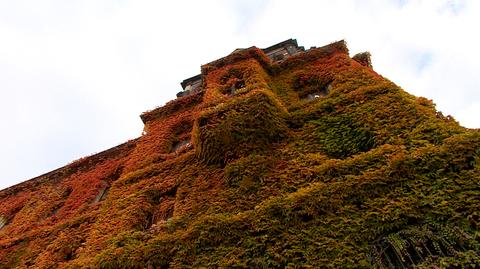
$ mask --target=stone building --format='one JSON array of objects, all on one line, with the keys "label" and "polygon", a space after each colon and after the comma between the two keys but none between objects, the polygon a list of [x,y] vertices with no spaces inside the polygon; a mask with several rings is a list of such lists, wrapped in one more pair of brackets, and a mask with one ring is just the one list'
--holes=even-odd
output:
[{"label": "stone building", "polygon": [[[298,46],[296,39],[289,39],[266,48],[262,49],[263,51],[272,62],[280,62],[285,60],[292,56],[305,52],[304,46]],[[193,93],[201,88],[202,83],[202,79],[200,74],[191,77],[186,79],[181,82],[181,84],[183,91],[177,93],[177,97],[187,96]],[[231,53],[235,53],[244,49],[236,49]]]}]

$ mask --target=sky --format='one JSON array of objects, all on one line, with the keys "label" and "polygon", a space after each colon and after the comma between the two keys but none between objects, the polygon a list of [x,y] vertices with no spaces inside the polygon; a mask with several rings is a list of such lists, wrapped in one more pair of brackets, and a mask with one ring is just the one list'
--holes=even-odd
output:
[{"label": "sky", "polygon": [[0,0],[0,190],[65,165],[79,158],[105,150],[141,135],[143,126],[139,116],[142,112],[156,108],[175,98],[175,94],[181,90],[180,81],[199,73],[201,65],[227,55],[235,49],[254,45],[263,48],[290,38],[296,38],[299,44],[308,48],[346,39],[351,55],[365,51],[371,51],[374,69],[410,93],[432,99],[443,114],[452,116],[467,128],[480,128],[480,63],[478,26],[480,22],[480,0],[348,0],[326,1],[225,0],[183,1],[93,0],[75,1],[53,0]]}]

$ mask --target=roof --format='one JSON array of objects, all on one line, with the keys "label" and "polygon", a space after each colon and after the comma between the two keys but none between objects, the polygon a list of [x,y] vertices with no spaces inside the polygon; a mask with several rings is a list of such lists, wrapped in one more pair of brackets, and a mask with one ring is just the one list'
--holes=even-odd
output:
[{"label": "roof", "polygon": [[197,74],[199,75],[196,75],[192,77],[186,79],[181,82],[181,85],[184,90],[185,88],[189,83],[199,80],[201,80],[201,74]]},{"label": "roof", "polygon": [[[277,49],[291,45],[303,51],[304,50],[303,46],[299,47],[297,42],[296,39],[291,38],[261,50],[266,54]],[[186,79],[181,82],[181,85],[184,90],[188,84],[198,80],[201,80],[201,74],[199,74],[192,77]],[[245,49],[243,48],[236,48],[232,53],[233,53],[240,51]]]},{"label": "roof", "polygon": [[288,45],[292,45],[303,50],[303,47],[299,47],[297,42],[296,39],[289,39],[271,46],[263,49],[262,50],[266,53],[270,52],[279,48],[280,48],[284,47]]}]

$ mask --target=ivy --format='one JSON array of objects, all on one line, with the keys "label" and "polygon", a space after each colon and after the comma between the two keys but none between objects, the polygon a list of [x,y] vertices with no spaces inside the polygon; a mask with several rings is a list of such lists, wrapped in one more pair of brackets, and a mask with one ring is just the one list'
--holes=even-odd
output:
[{"label": "ivy", "polygon": [[[412,96],[374,71],[365,53],[350,58],[345,41],[339,41],[320,48],[314,48],[274,64],[257,47],[239,50],[226,57],[202,66],[202,86],[199,92],[169,102],[164,106],[141,114],[146,127],[142,136],[104,152],[81,159],[48,174],[0,192],[0,268],[351,268],[479,268],[480,156],[480,131],[463,128],[450,116],[443,116],[429,99]],[[94,204],[95,198],[107,185],[109,194]],[[303,98],[321,92],[317,98]]]}]

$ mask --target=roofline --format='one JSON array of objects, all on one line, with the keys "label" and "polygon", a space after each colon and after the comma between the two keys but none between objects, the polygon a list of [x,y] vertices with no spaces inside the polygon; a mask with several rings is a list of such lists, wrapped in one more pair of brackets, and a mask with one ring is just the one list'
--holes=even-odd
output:
[{"label": "roofline", "polygon": [[[261,50],[266,54],[274,50],[282,47],[286,45],[293,45],[303,51],[304,51],[304,47],[302,46],[298,46],[297,40],[295,39],[290,38],[281,42],[268,47]],[[180,83],[183,89],[185,89],[189,82],[190,83],[199,80],[201,80],[201,73],[197,75],[193,76],[184,80]],[[233,53],[239,50],[245,50],[243,49],[237,49],[232,52]],[[249,47],[252,48],[254,47]]]},{"label": "roofline", "polygon": [[187,86],[187,84],[194,81],[202,79],[201,78],[201,74],[199,74],[194,76],[193,76],[184,80],[180,83],[183,89]]},{"label": "roofline", "polygon": [[124,148],[129,148],[133,150],[137,141],[141,138],[136,138],[120,144],[97,153],[87,156],[83,157],[63,166],[35,177],[18,183],[8,187],[0,190],[0,200],[7,196],[17,193],[24,190],[26,188],[32,189],[42,184],[46,184],[60,180],[66,175],[73,174],[78,171],[82,169],[90,169],[87,164],[90,162],[101,162],[109,158],[110,155],[117,156],[119,155],[114,155],[119,152],[122,153]]},{"label": "roofline", "polygon": [[289,45],[287,44],[293,45],[298,48],[302,48],[304,47],[299,47],[296,39],[295,39],[289,38],[291,39],[288,39],[279,43],[273,45],[266,48],[262,49],[265,53],[267,53],[276,49],[283,47],[285,45]]}]

